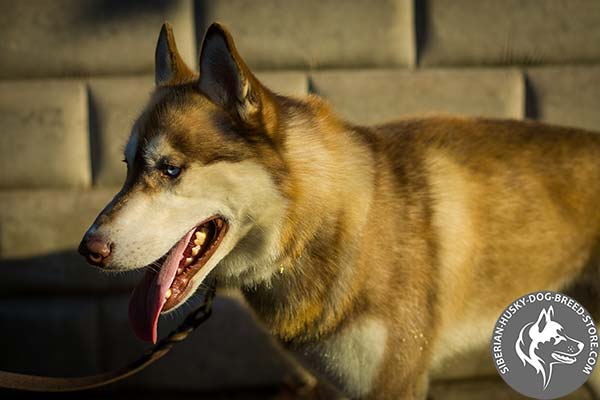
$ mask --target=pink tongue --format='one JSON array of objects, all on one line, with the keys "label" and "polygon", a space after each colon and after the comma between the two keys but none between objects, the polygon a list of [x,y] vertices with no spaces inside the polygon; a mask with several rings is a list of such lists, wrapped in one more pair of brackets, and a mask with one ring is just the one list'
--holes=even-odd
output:
[{"label": "pink tongue", "polygon": [[157,342],[157,327],[159,314],[166,301],[165,295],[172,283],[174,279],[185,249],[196,229],[191,229],[170,251],[159,272],[148,270],[140,282],[133,291],[129,304],[129,315],[130,323],[135,333],[141,340]]}]

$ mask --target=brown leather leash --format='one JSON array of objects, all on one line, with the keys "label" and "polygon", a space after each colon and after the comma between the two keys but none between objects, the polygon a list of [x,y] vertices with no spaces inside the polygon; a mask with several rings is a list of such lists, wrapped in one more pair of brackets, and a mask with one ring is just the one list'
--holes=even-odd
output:
[{"label": "brown leather leash", "polygon": [[211,286],[205,293],[203,304],[191,312],[181,324],[167,336],[133,362],[119,369],[103,373],[80,377],[54,377],[31,375],[0,371],[0,388],[42,392],[65,392],[85,390],[104,386],[121,380],[139,372],[167,354],[176,344],[186,339],[190,333],[209,318],[212,313],[212,303],[216,293],[215,287]]}]

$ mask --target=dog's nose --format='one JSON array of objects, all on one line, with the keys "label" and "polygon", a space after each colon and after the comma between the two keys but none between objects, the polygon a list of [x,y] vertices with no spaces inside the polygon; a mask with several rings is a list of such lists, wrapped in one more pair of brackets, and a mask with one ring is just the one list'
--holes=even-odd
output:
[{"label": "dog's nose", "polygon": [[88,262],[89,263],[96,266],[102,267],[106,265],[106,261],[110,254],[112,245],[106,238],[95,234],[84,237],[78,249],[80,254],[85,257]]}]

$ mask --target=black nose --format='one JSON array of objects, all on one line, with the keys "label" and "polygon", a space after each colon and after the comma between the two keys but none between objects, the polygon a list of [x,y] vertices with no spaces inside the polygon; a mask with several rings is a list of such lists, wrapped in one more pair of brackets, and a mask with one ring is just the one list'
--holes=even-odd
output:
[{"label": "black nose", "polygon": [[93,265],[101,267],[106,266],[108,257],[110,256],[112,246],[108,239],[102,236],[95,234],[86,235],[81,242],[78,249],[79,253],[86,258],[87,262]]}]

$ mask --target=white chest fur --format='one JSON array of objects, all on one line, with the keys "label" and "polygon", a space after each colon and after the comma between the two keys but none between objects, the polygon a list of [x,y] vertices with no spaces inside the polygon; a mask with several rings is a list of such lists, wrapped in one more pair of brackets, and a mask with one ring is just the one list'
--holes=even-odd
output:
[{"label": "white chest fur", "polygon": [[383,360],[387,336],[387,328],[381,320],[370,318],[358,320],[342,330],[324,340],[303,345],[296,349],[295,353],[307,367],[317,374],[325,378],[344,391],[353,398],[363,396],[369,392],[374,384]]}]

